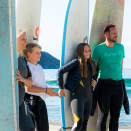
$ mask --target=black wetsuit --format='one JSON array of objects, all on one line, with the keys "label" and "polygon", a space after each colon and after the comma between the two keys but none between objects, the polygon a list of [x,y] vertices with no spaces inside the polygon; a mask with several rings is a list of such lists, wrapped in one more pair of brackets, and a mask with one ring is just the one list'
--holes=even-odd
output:
[{"label": "black wetsuit", "polygon": [[91,71],[89,69],[88,73],[88,77],[86,78],[82,78],[82,79],[75,92],[75,93],[72,94],[71,101],[71,106],[74,117],[74,121],[75,121],[73,128],[72,126],[72,131],[86,131],[87,123],[90,115],[92,104],[92,94],[91,79],[92,79],[91,75]]},{"label": "black wetsuit", "polygon": [[34,122],[35,127],[37,130],[38,131],[49,131],[49,127],[48,116],[46,105],[44,100],[39,96],[32,95],[27,93],[25,93],[25,99],[24,97],[26,104],[26,105],[29,110],[30,114],[32,118],[33,124]]},{"label": "black wetsuit", "polygon": [[[88,68],[88,73],[87,71],[88,77],[86,78],[81,77],[79,69],[79,63],[78,59],[75,59],[60,68],[58,71],[57,83],[58,83],[60,89],[63,89],[64,87],[72,92],[74,92],[71,97],[71,106],[74,117],[74,126],[72,128],[73,131],[86,131],[87,122],[90,115],[92,104],[92,95],[91,78],[92,80],[91,71],[91,65],[87,64]],[[67,79],[64,86],[63,88],[63,74],[67,72],[69,72]],[[69,127],[64,127],[67,128]]]},{"label": "black wetsuit", "polygon": [[97,130],[100,131],[106,131],[106,123],[109,112],[110,110],[110,119],[109,130],[112,131],[118,131],[119,119],[120,113],[122,106],[124,98],[123,83],[122,79],[121,81],[115,81],[110,79],[108,80],[103,80],[102,84],[101,85],[100,93],[98,95],[98,106],[99,104],[98,108],[99,112],[97,123]]},{"label": "black wetsuit", "polygon": [[106,122],[109,111],[110,111],[110,121],[109,130],[112,131],[118,131],[119,120],[120,112],[122,106],[123,104],[126,114],[128,114],[130,113],[129,108],[129,103],[128,99],[124,82],[124,80],[117,81],[109,79],[98,79],[97,85],[95,87],[93,94],[93,103],[91,115],[95,115],[94,114],[96,108],[97,102],[98,100],[98,112],[97,129],[99,131],[106,131]]},{"label": "black wetsuit", "polygon": [[[32,131],[36,130],[34,128],[34,126],[29,113],[27,109],[23,100],[24,99],[25,91],[24,83],[19,81],[18,83],[19,87],[19,131]],[[28,66],[27,65],[27,61],[21,57],[18,57],[18,70],[19,70],[22,77],[26,78],[31,77],[31,74]]]}]

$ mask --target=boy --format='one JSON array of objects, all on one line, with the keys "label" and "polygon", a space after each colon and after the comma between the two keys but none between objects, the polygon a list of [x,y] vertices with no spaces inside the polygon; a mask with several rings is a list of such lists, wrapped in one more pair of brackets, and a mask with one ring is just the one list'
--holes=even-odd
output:
[{"label": "boy", "polygon": [[38,61],[40,61],[41,53],[41,46],[37,44],[33,43],[30,43],[26,45],[26,50],[25,48],[24,53],[28,61],[28,65],[30,69],[32,74],[33,86],[31,88],[27,87],[25,87],[27,93],[25,95],[25,99],[27,106],[28,108],[29,106],[30,114],[32,115],[32,119],[34,123],[37,130],[38,131],[49,131],[48,117],[47,112],[46,106],[44,100],[46,98],[46,94],[50,95],[51,96],[58,96],[58,94],[56,92],[52,91],[54,88],[49,88],[46,86],[44,73],[42,68],[41,65],[37,64]]}]

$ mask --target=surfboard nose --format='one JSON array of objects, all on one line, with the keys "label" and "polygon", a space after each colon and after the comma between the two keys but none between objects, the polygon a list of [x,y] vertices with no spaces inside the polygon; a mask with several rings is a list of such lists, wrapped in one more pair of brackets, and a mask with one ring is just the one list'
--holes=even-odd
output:
[{"label": "surfboard nose", "polygon": [[16,14],[17,24],[16,24],[18,29],[19,28],[25,31],[27,35],[27,43],[32,42],[33,42],[38,44],[39,36],[40,22],[41,12],[42,0],[18,0]]}]

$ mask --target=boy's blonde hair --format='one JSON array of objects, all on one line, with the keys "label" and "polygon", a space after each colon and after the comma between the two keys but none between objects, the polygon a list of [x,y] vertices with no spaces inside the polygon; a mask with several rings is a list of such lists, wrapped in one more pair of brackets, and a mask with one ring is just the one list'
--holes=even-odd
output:
[{"label": "boy's blonde hair", "polygon": [[32,53],[35,47],[37,47],[41,49],[43,48],[39,45],[35,43],[29,43],[26,45],[26,49],[24,51],[24,55],[28,58],[27,54],[28,52]]}]

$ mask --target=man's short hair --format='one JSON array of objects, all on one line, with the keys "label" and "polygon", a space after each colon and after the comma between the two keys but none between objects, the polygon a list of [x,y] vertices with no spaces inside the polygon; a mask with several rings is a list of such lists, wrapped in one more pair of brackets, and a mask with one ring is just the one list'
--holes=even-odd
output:
[{"label": "man's short hair", "polygon": [[29,43],[26,45],[26,49],[24,51],[24,55],[28,58],[27,54],[28,52],[32,53],[35,47],[37,47],[41,49],[43,48],[39,45],[35,43]]},{"label": "man's short hair", "polygon": [[104,28],[103,33],[104,31],[104,35],[105,33],[110,31],[110,28],[115,27],[117,27],[115,25],[111,24],[109,25],[108,25]]}]

